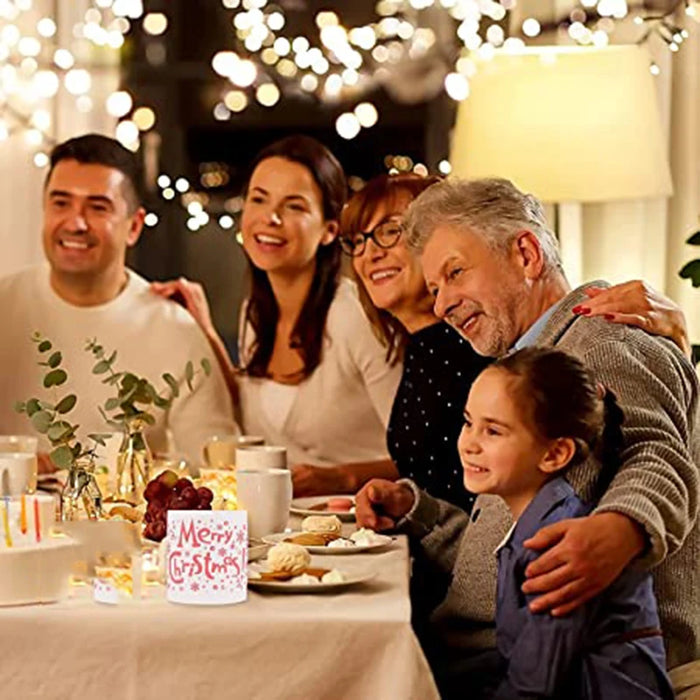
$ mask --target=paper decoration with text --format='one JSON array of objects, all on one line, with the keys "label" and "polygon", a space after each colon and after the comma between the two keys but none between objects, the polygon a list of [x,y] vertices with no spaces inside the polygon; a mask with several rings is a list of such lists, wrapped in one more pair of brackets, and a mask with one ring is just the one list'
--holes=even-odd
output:
[{"label": "paper decoration with text", "polygon": [[248,542],[247,513],[243,511],[172,511],[168,512],[167,533],[167,600],[177,603],[208,605],[239,603],[247,599],[247,548]]}]

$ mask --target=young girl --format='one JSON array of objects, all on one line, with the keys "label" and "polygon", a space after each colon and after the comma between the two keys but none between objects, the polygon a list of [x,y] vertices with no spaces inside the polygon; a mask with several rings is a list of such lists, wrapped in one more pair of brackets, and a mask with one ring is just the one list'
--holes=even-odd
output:
[{"label": "young girl", "polygon": [[542,527],[563,519],[587,515],[593,506],[582,501],[564,477],[566,468],[595,453],[603,462],[598,491],[604,491],[614,473],[621,444],[622,413],[613,394],[598,385],[577,359],[558,350],[529,348],[503,358],[486,369],[472,385],[465,411],[465,422],[458,444],[463,467],[465,487],[475,493],[497,494],[505,500],[516,523],[498,549],[498,579],[496,616],[498,659],[475,664],[474,691],[469,697],[498,698],[566,698],[572,700],[674,698],[665,670],[665,655],[650,574],[628,569],[605,591],[564,618],[529,612],[530,597],[521,592],[526,566],[539,555],[522,544]]}]

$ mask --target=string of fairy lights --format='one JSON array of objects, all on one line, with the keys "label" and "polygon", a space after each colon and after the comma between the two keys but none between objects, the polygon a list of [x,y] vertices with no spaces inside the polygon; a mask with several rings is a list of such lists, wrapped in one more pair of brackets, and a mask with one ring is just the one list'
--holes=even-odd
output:
[{"label": "string of fairy lights", "polygon": [[[580,0],[567,16],[551,26],[542,26],[535,17],[526,17],[516,28],[510,20],[518,0],[377,0],[374,21],[358,26],[345,26],[340,11],[320,10],[314,17],[315,29],[308,36],[286,33],[289,18],[284,8],[267,0],[220,0],[230,19],[229,44],[214,54],[210,68],[221,80],[221,91],[211,110],[216,121],[230,121],[254,104],[272,110],[289,97],[305,94],[338,112],[334,124],[339,136],[349,140],[378,123],[382,115],[367,96],[380,85],[397,101],[410,103],[432,98],[443,90],[455,101],[466,100],[478,60],[489,60],[498,48],[515,52],[542,34],[554,31],[576,45],[606,46],[610,41],[620,21],[631,19],[639,28],[639,43],[658,37],[675,53],[689,35],[678,18],[683,14],[700,22],[700,0],[670,0],[662,13],[651,14],[624,0]],[[100,105],[92,95],[93,79],[101,69],[116,66],[125,36],[137,23],[147,35],[158,38],[167,32],[169,23],[166,12],[146,12],[142,0],[93,0],[79,22],[70,27],[60,27],[31,0],[0,0],[0,142],[21,134],[38,168],[46,165],[52,141],[52,105],[59,97],[73,101],[78,113],[101,109],[117,119],[115,137],[131,150],[138,150],[142,134],[157,127],[157,115],[150,105],[136,103],[126,90],[115,91]],[[213,220],[208,191],[226,184],[228,174],[224,164],[202,164],[198,183],[163,174],[157,180],[162,199],[179,202],[188,212],[187,227],[195,232]],[[233,228],[242,204],[239,196],[226,200],[216,219],[223,230]],[[389,171],[427,171],[426,166],[399,155],[384,160]],[[445,21],[452,31],[453,41],[444,41]],[[153,212],[147,218],[148,226],[156,225],[159,217]],[[443,161],[438,168],[448,174],[449,162]],[[649,69],[658,76],[660,66],[652,64]]]}]

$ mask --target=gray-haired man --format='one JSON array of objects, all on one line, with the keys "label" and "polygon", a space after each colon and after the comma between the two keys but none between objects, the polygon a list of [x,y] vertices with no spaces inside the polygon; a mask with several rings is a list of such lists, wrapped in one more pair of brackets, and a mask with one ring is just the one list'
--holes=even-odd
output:
[{"label": "gray-haired man", "polygon": [[[435,313],[453,326],[480,354],[496,356],[527,345],[556,346],[577,356],[617,395],[626,413],[623,465],[596,510],[589,517],[558,523],[542,530],[527,546],[546,550],[527,571],[526,593],[542,593],[530,609],[565,614],[607,587],[630,562],[653,569],[670,667],[700,656],[700,530],[698,526],[700,435],[698,428],[698,379],[686,358],[669,342],[632,328],[572,314],[572,309],[587,299],[581,289],[571,291],[562,269],[557,246],[538,201],[501,179],[471,181],[448,181],[431,187],[414,202],[407,215],[408,242],[420,253],[427,284],[435,299]],[[483,495],[476,504],[471,524],[463,512],[422,492],[406,482],[393,483],[374,480],[358,496],[358,521],[380,529],[397,526],[412,534],[436,564],[453,572],[451,583],[431,622],[439,643],[439,657],[449,676],[452,663],[475,651],[493,646],[496,569],[494,550],[511,525],[507,509],[498,498]],[[587,498],[600,467],[592,458],[567,475],[581,496]]]}]

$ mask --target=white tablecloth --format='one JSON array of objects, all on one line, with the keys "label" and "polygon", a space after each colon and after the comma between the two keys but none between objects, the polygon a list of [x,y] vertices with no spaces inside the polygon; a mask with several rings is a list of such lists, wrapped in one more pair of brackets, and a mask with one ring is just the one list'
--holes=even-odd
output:
[{"label": "white tablecloth", "polygon": [[247,603],[222,607],[178,606],[165,601],[163,589],[151,589],[152,598],[113,606],[93,603],[90,588],[77,589],[74,597],[58,604],[0,609],[0,697],[16,700],[112,700],[156,699],[161,700],[234,698],[244,700],[429,700],[439,697],[430,671],[410,625],[407,542],[400,538],[387,551],[368,554],[313,557],[313,564],[352,572],[377,571],[374,581],[334,594],[285,595],[250,592]]}]

